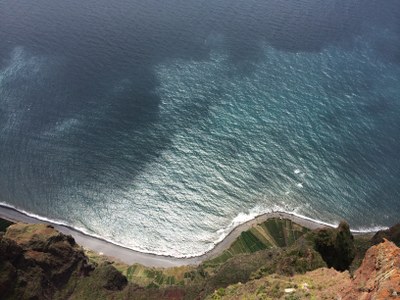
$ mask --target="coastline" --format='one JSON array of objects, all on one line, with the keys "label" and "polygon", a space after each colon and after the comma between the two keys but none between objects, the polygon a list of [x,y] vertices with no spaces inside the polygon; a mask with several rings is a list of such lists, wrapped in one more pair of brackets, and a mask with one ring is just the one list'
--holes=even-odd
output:
[{"label": "coastline", "polygon": [[41,223],[49,224],[61,232],[72,236],[79,245],[85,248],[89,249],[118,260],[127,264],[132,264],[136,263],[144,265],[148,267],[172,267],[188,265],[197,265],[204,261],[215,257],[227,249],[242,232],[250,228],[271,218],[281,218],[288,219],[302,226],[312,229],[332,227],[333,225],[313,220],[308,218],[285,212],[272,212],[263,214],[256,217],[235,227],[224,239],[219,242],[209,251],[199,256],[183,258],[141,252],[119,245],[113,243],[99,237],[89,235],[77,229],[63,224],[59,224],[33,217],[12,207],[0,204],[0,218],[6,219],[10,221],[30,223],[36,224]]}]

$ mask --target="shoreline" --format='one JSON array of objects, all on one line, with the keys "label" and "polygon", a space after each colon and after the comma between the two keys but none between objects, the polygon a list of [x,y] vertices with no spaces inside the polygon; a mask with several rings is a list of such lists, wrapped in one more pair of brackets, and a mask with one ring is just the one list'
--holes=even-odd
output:
[{"label": "shoreline", "polygon": [[90,235],[70,226],[34,217],[11,206],[0,204],[0,218],[15,222],[22,222],[35,224],[39,223],[43,223],[51,225],[56,229],[65,234],[71,235],[79,245],[84,248],[89,249],[109,257],[130,265],[136,263],[149,267],[172,267],[190,265],[197,265],[206,260],[216,257],[229,247],[243,231],[247,230],[254,226],[271,218],[279,218],[288,219],[302,226],[312,229],[331,227],[336,225],[317,221],[309,218],[285,212],[271,212],[260,215],[235,227],[226,237],[214,245],[212,249],[199,256],[177,258],[177,257],[141,252],[113,243],[102,238]]}]

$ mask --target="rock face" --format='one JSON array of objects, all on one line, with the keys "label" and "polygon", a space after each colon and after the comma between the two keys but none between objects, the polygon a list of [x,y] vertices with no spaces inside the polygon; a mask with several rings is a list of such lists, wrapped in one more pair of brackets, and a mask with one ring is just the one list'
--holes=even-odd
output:
[{"label": "rock face", "polygon": [[348,271],[340,272],[333,269],[321,268],[302,274],[296,274],[293,276],[285,276],[274,274],[268,275],[258,279],[250,281],[245,284],[237,284],[216,290],[206,299],[318,299],[368,300],[395,299],[400,299],[400,249],[393,243],[386,240],[384,242],[372,247],[368,250],[364,259],[360,267],[351,278]]},{"label": "rock face", "polygon": [[386,239],[389,240],[393,242],[398,246],[400,246],[400,223],[399,223],[395,225],[386,230],[382,230],[377,232],[374,236],[371,241],[373,244],[377,244],[383,242],[385,238]]},{"label": "rock face", "polygon": [[72,276],[86,276],[93,268],[87,263],[87,259],[80,247],[75,242],[71,236],[67,236],[55,230],[52,226],[43,224],[31,225],[19,223],[10,226],[5,234],[0,236],[0,293],[3,299],[51,299],[56,292],[66,286]]},{"label": "rock face", "polygon": [[364,259],[359,269],[355,272],[352,286],[350,290],[345,294],[343,298],[348,300],[353,299],[367,300],[372,299],[385,299],[400,298],[400,249],[394,243],[384,240],[384,242],[372,247],[368,250]]},{"label": "rock face", "polygon": [[337,229],[330,228],[318,230],[315,235],[314,240],[316,250],[320,253],[322,257],[329,267],[333,267],[337,270],[342,271],[347,270],[352,262],[355,256],[355,252],[354,239],[350,231],[349,225],[345,222],[341,222]]}]

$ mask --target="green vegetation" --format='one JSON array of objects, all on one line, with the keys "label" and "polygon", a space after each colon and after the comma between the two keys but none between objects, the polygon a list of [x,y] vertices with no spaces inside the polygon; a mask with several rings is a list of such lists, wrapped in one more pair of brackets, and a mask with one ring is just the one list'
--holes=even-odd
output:
[{"label": "green vegetation", "polygon": [[[139,264],[127,265],[118,261],[111,261],[112,265],[126,277],[128,281],[144,288],[162,288],[170,286],[184,286],[190,283],[199,281],[203,281],[206,275],[201,267],[193,266],[186,266],[166,268],[147,267]],[[109,258],[90,250],[85,250],[85,254],[89,259],[90,263],[96,266],[109,262]]]},{"label": "green vegetation", "polygon": [[266,276],[260,279],[250,281],[246,283],[238,283],[224,288],[222,293],[219,289],[210,294],[206,299],[210,300],[239,299],[261,299],[272,300],[279,299],[286,300],[309,299],[315,300],[320,299],[337,299],[337,292],[342,284],[349,281],[349,276],[345,273],[341,273],[323,268],[303,275],[296,275],[292,277],[277,275],[275,274]]},{"label": "green vegetation", "polygon": [[342,221],[337,229],[330,228],[318,230],[313,236],[314,241],[315,245],[315,249],[320,253],[322,257],[329,267],[333,267],[337,270],[342,271],[348,269],[353,260],[355,256],[355,252],[354,239],[350,231],[349,225]]},{"label": "green vegetation", "polygon": [[[113,261],[113,266],[126,276],[128,281],[144,288],[158,289],[170,286],[200,286],[209,281],[210,290],[215,286],[222,286],[232,282],[245,281],[249,279],[253,273],[262,267],[266,261],[272,261],[271,256],[274,251],[266,251],[269,250],[278,249],[283,245],[287,246],[292,244],[300,237],[309,231],[309,230],[286,219],[270,219],[241,233],[241,234],[229,248],[216,258],[205,262],[199,266],[186,266],[170,268],[150,268],[139,264],[135,264],[130,266]],[[107,261],[107,257],[98,254],[88,249],[85,253],[93,265],[101,265]],[[225,264],[228,260],[232,260],[229,263]],[[276,270],[276,266],[270,268]]]},{"label": "green vegetation", "polygon": [[[184,289],[188,299],[196,297],[200,294],[205,295],[209,294],[216,290],[223,288],[233,283],[242,282],[242,283],[274,273],[285,275],[301,274],[314,269],[327,266],[319,253],[315,249],[314,240],[315,236],[313,232],[289,220],[273,218],[257,225],[242,233],[232,244],[229,248],[216,258],[206,261],[198,267],[190,266],[171,268],[150,268],[137,264],[129,266],[115,262],[112,264],[124,274],[129,282],[148,290],[159,290],[160,293],[172,286]],[[101,264],[105,258],[94,253],[87,252],[91,262]],[[214,297],[219,298],[222,293],[217,293]]]},{"label": "green vegetation", "polygon": [[3,219],[0,218],[0,232],[5,232],[8,227],[13,224],[13,222]]},{"label": "green vegetation", "polygon": [[248,254],[267,249],[284,247],[292,245],[297,239],[309,231],[310,230],[297,224],[287,219],[273,218],[255,226],[248,230],[241,233],[241,234],[232,245],[219,256],[204,263],[205,266],[216,266],[221,264],[233,257],[242,254]]}]

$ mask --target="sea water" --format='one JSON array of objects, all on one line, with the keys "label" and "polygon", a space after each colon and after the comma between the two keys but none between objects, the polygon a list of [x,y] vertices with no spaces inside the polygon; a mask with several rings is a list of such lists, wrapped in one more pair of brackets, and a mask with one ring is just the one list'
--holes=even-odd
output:
[{"label": "sea water", "polygon": [[0,202],[39,217],[72,226],[86,232],[139,251],[183,257],[203,254],[237,225],[265,212],[284,211],[332,224],[345,218],[354,229],[365,230],[390,225],[397,221],[400,208],[400,1],[327,1],[313,0],[295,1],[261,0],[117,1],[5,0],[0,3]]}]

